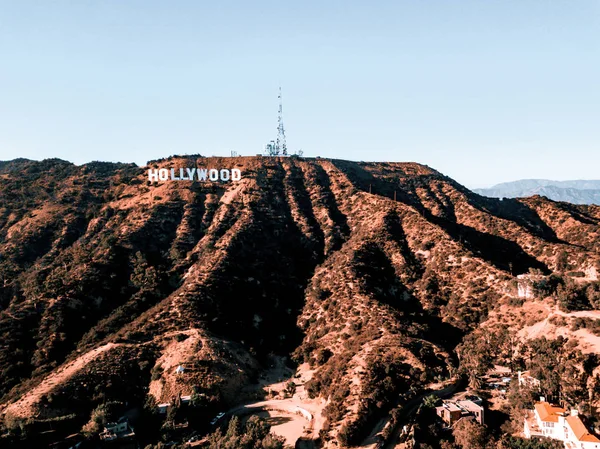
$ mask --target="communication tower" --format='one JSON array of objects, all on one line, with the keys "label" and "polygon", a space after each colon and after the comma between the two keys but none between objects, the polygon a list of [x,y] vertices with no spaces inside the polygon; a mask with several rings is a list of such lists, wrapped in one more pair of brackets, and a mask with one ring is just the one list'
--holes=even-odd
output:
[{"label": "communication tower", "polygon": [[283,118],[282,95],[281,91],[281,87],[279,87],[279,93],[278,97],[279,103],[278,114],[278,118],[277,137],[275,141],[271,140],[265,147],[265,152],[270,156],[280,156],[278,155],[286,156],[288,155]]}]

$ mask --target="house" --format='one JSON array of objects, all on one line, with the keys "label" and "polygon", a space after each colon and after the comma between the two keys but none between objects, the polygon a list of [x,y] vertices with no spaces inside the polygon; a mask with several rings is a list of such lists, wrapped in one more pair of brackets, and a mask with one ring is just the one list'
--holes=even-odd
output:
[{"label": "house", "polygon": [[528,414],[531,419],[525,419],[525,425],[524,432],[526,437],[530,438],[533,436],[542,436],[557,439],[562,439],[563,432],[561,427],[559,429],[559,417],[566,415],[566,410],[560,407],[554,406],[545,401],[544,398],[540,398],[540,401],[534,405],[534,410],[529,413]]},{"label": "house", "polygon": [[157,405],[157,409],[159,414],[167,414],[170,404],[168,403],[162,403]]},{"label": "house", "polygon": [[106,441],[111,441],[119,439],[123,439],[133,437],[135,436],[134,429],[130,426],[128,421],[126,417],[122,417],[116,422],[107,423],[102,433],[99,435],[101,440]]},{"label": "house", "polygon": [[539,388],[541,383],[540,380],[531,376],[529,371],[518,371],[518,380],[519,386],[524,386],[528,387]]},{"label": "house", "polygon": [[498,365],[494,365],[493,369],[493,373],[505,377],[510,376],[512,373],[511,368],[506,366]]},{"label": "house", "polygon": [[480,399],[474,397],[473,399],[469,399],[452,401],[453,400],[444,401],[441,406],[436,407],[436,414],[447,424],[451,427],[458,421],[463,418],[475,419],[479,424],[484,425],[484,409]]},{"label": "house", "polygon": [[183,366],[179,365],[176,369],[175,371],[177,375],[183,374],[185,370]]},{"label": "house", "polygon": [[529,410],[524,420],[524,433],[526,438],[539,437],[546,437],[562,441],[567,449],[575,448],[580,449],[600,449],[600,440],[594,435],[590,433],[583,423],[576,410],[571,410],[569,414],[566,409],[547,403],[544,398],[540,398],[540,402],[536,403],[533,410]]},{"label": "house", "polygon": [[436,407],[436,413],[443,421],[451,426],[456,422],[462,417],[462,412],[460,408],[455,404],[451,402],[445,402],[440,406]]}]

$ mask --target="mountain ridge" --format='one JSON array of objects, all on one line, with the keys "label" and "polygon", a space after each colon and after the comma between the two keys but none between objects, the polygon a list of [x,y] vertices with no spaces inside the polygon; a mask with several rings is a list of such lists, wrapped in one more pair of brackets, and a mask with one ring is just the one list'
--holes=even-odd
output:
[{"label": "mountain ridge", "polygon": [[[379,415],[397,405],[397,399],[410,400],[434,381],[450,378],[460,365],[455,350],[462,338],[481,325],[497,304],[507,300],[507,288],[517,275],[578,271],[595,280],[600,269],[600,208],[552,202],[540,197],[503,201],[479,196],[434,169],[415,163],[363,163],[331,159],[244,157],[172,157],[152,162],[147,168],[177,168],[188,164],[242,169],[242,180],[236,183],[163,182],[148,184],[145,169],[132,164],[94,163],[78,166],[60,160],[6,162],[0,165],[0,331],[4,343],[0,350],[0,413],[12,423],[75,415],[72,426],[82,426],[94,408],[107,401],[164,402],[179,394],[200,394],[207,398],[207,414],[236,404],[263,373],[272,356],[284,357],[293,365],[307,364],[314,373],[304,386],[309,397],[326,400],[322,440],[343,445],[360,441]],[[182,377],[173,373],[180,364],[188,369]]]}]

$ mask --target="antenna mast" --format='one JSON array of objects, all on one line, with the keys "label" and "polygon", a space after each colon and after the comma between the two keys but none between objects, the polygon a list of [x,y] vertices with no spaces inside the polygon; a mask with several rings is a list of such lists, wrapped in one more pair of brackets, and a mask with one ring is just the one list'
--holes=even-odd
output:
[{"label": "antenna mast", "polygon": [[279,87],[279,93],[278,97],[279,101],[278,120],[278,132],[276,144],[277,149],[277,153],[281,152],[282,156],[287,156],[288,152],[287,153],[287,149],[283,119],[283,115],[282,98],[281,87]]},{"label": "antenna mast", "polygon": [[279,103],[278,114],[278,118],[277,135],[276,140],[271,140],[265,147],[265,154],[272,156],[280,156],[278,155],[287,156],[288,152],[286,141],[285,132],[283,121],[283,113],[282,98],[281,87],[279,87],[279,92],[278,97]]}]

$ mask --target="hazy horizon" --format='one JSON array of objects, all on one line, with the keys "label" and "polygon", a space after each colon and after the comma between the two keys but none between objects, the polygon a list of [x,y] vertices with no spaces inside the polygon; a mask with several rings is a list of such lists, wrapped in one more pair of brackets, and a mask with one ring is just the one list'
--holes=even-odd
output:
[{"label": "hazy horizon", "polygon": [[600,162],[600,45],[600,2],[593,0],[548,2],[537,0],[486,3],[469,0],[457,3],[437,1],[425,3],[381,1],[374,4],[338,1],[293,3],[228,1],[216,3],[183,1],[172,4],[141,0],[75,3],[64,1],[49,2],[2,2],[0,43],[3,59],[0,75],[0,159],[57,157],[79,164],[94,160],[142,163],[172,154],[195,153],[224,156],[235,150],[241,155],[256,155],[276,135],[278,86],[283,88],[284,118],[290,151],[303,150],[305,155],[355,160],[414,161],[430,166],[469,187],[478,188],[521,179],[596,179]]}]

